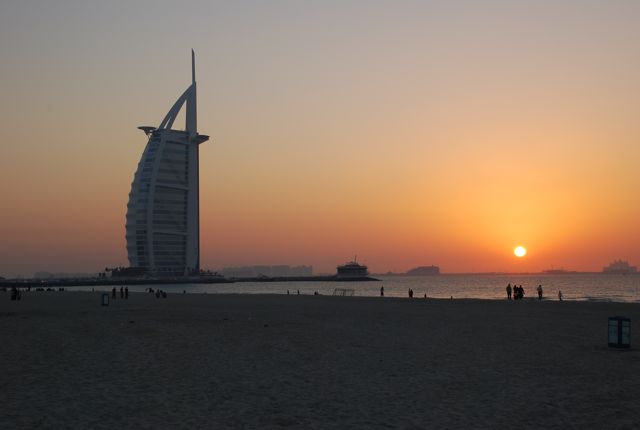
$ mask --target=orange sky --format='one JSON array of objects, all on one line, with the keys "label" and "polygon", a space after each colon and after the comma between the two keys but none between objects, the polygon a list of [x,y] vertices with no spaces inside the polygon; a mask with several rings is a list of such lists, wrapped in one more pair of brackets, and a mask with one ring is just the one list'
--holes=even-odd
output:
[{"label": "orange sky", "polygon": [[[35,8],[19,3],[0,5],[0,119],[0,188],[3,201],[0,216],[0,276],[30,275],[37,270],[95,272],[106,266],[125,265],[124,218],[131,179],[146,142],[137,125],[156,125],[189,83],[189,49],[194,46],[198,56],[199,130],[213,139],[201,147],[201,258],[204,268],[259,264],[312,264],[317,272],[328,272],[355,255],[373,271],[403,271],[418,265],[438,264],[445,272],[498,271],[532,271],[561,267],[572,270],[598,270],[616,257],[640,266],[640,171],[640,127],[636,116],[640,106],[640,35],[637,31],[640,3],[620,2],[614,7],[598,2],[488,2],[482,6],[468,2],[371,4],[357,1],[314,6],[282,1],[267,5],[192,4],[159,8],[139,3],[125,7],[68,2],[65,9],[47,5]],[[527,246],[528,255],[520,261],[513,256],[514,246]],[[191,25],[175,27],[176,16]]]}]

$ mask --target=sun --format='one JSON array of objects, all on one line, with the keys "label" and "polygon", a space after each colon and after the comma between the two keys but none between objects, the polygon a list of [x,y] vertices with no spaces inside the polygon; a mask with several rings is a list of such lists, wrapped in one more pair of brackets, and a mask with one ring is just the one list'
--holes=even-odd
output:
[{"label": "sun", "polygon": [[527,252],[526,248],[525,248],[522,246],[518,246],[514,249],[514,253],[516,257],[521,258],[525,256]]}]

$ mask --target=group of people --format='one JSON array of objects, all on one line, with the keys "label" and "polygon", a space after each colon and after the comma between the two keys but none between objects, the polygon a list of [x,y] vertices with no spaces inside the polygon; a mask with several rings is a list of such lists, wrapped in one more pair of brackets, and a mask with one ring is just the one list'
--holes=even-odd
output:
[{"label": "group of people", "polygon": [[[123,298],[128,299],[129,295],[129,292],[128,287],[122,287],[121,285],[120,290],[120,298]],[[114,300],[117,296],[117,292],[115,287],[113,287],[112,290],[112,297]]]},{"label": "group of people", "polygon": [[13,301],[20,300],[22,295],[21,296],[21,291],[14,286],[14,287],[11,288],[11,300]]},{"label": "group of people", "polygon": [[512,288],[510,283],[506,286],[507,298],[509,300],[513,299],[514,300],[519,300],[523,299],[525,295],[525,291],[522,285],[518,285],[514,284]]},{"label": "group of people", "polygon": [[[525,294],[524,288],[520,285],[513,284],[513,288],[510,283],[506,286],[507,298],[509,300],[516,300],[523,299]],[[536,289],[538,297],[538,301],[543,299],[543,290],[542,285],[538,285]],[[560,290],[558,293],[559,300],[562,301],[562,294]]]},{"label": "group of people", "polygon": [[[159,289],[155,290],[153,288],[149,288],[148,291],[150,293],[155,293],[155,297],[158,298],[167,298],[167,293],[164,291]],[[187,291],[183,290],[183,294],[186,294],[186,292]]]}]

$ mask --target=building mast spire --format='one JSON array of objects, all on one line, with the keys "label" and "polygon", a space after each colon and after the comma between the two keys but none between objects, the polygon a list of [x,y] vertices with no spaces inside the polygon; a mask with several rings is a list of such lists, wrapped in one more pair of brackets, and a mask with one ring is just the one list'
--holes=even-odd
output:
[{"label": "building mast spire", "polygon": [[195,53],[193,49],[192,50],[192,84],[195,83]]},{"label": "building mast spire", "polygon": [[185,128],[189,133],[190,137],[193,139],[197,134],[197,102],[196,93],[195,68],[195,53],[192,48],[192,83],[188,91],[189,91],[186,101],[186,121]]}]

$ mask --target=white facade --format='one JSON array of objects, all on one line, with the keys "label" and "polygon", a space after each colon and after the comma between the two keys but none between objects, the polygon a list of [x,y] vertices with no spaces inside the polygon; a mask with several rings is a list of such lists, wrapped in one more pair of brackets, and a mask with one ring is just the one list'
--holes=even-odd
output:
[{"label": "white facade", "polygon": [[[158,276],[184,276],[199,272],[199,145],[208,140],[208,136],[197,134],[197,124],[195,58],[192,50],[192,83],[175,103],[158,127],[140,127],[147,135],[149,139],[135,173],[127,206],[126,223],[126,237],[129,266],[143,268],[150,274]],[[175,130],[171,127],[183,106],[186,105],[185,130]]]}]

